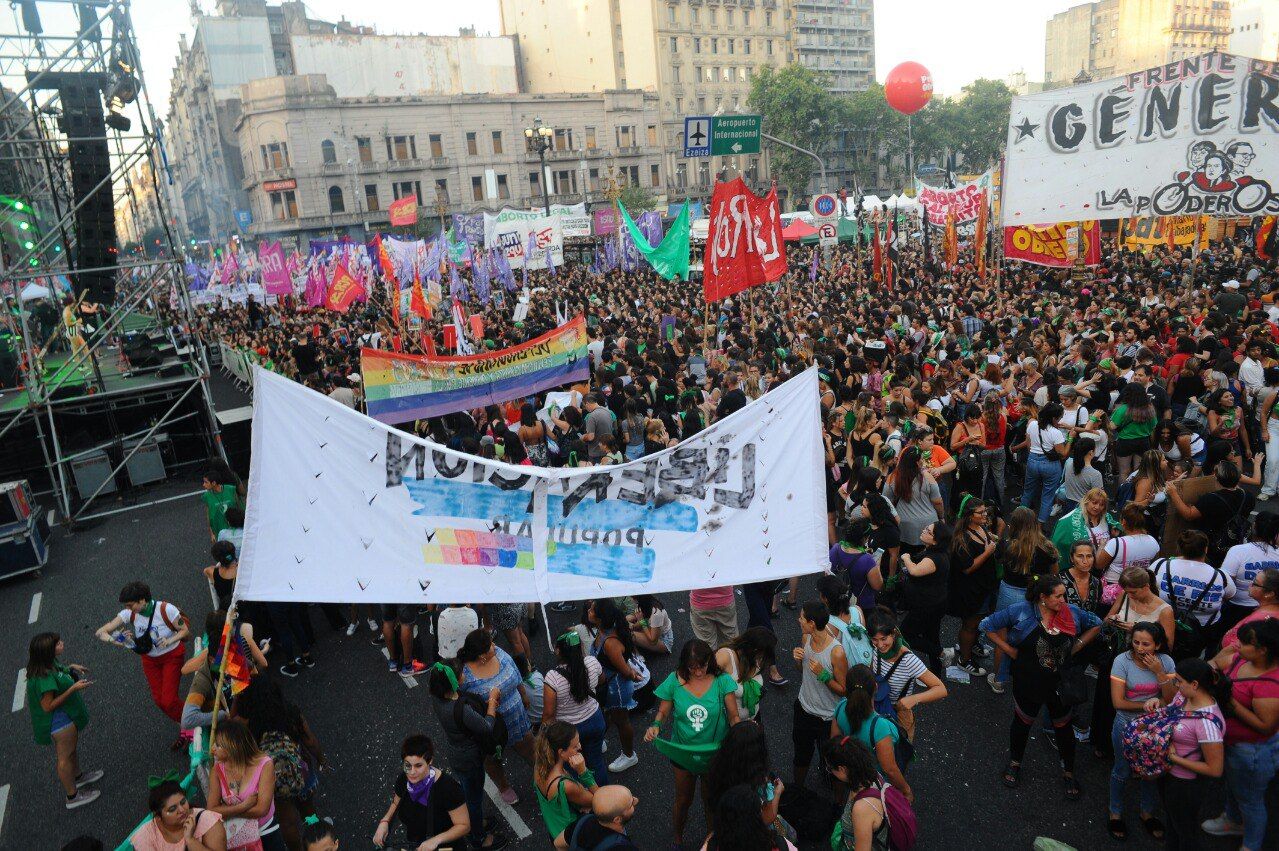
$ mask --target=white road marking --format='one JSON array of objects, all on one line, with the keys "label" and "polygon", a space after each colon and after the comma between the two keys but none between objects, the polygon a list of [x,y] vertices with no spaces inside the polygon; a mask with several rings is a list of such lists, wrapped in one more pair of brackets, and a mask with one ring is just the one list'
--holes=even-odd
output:
[{"label": "white road marking", "polygon": [[26,671],[23,667],[18,673],[12,707],[13,712],[21,711],[25,707],[26,699]]},{"label": "white road marking", "polygon": [[495,807],[504,817],[516,835],[517,839],[522,840],[531,836],[532,832],[516,811],[502,799],[496,786],[491,779],[485,776],[485,790]]},{"label": "white road marking", "polygon": [[7,808],[10,790],[10,784],[5,784],[0,787],[0,834],[2,834],[5,819],[7,812]]},{"label": "white road marking", "polygon": [[42,599],[42,592],[34,592],[30,606],[28,623],[33,624],[38,621]]}]

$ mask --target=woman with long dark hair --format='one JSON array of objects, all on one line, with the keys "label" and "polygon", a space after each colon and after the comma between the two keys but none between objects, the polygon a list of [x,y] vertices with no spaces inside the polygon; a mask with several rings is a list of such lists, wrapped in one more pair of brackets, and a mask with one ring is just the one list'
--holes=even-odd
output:
[{"label": "woman with long dark hair", "polygon": [[227,851],[227,836],[222,816],[206,809],[192,807],[178,781],[166,779],[149,788],[148,809],[151,816],[128,840],[133,851]]},{"label": "woman with long dark hair", "polygon": [[1225,764],[1224,732],[1226,723],[1222,708],[1231,706],[1232,680],[1200,658],[1186,658],[1177,663],[1174,680],[1177,692],[1169,706],[1176,713],[1168,756],[1170,768],[1158,781],[1166,817],[1165,842],[1168,848],[1192,849],[1201,847],[1199,811],[1206,793],[1206,779],[1222,777]]},{"label": "woman with long dark hair", "polygon": [[517,433],[528,459],[533,465],[543,467],[548,466],[550,461],[545,424],[537,417],[536,410],[532,404],[525,402],[520,408],[520,423]]},{"label": "woman with long dark hair", "polygon": [[923,545],[919,535],[927,525],[941,519],[945,515],[941,492],[932,475],[923,469],[920,448],[916,446],[910,446],[903,452],[897,467],[884,486],[883,494],[891,503],[896,512],[902,545],[908,551],[922,551]]},{"label": "woman with long dark hair", "polygon": [[542,727],[536,740],[533,776],[537,799],[544,823],[556,848],[566,848],[566,831],[577,819],[582,812],[588,812],[595,792],[599,785],[581,753],[580,736],[574,726],[561,720]]},{"label": "woman with long dark hair", "polygon": [[641,675],[629,662],[637,653],[629,623],[612,599],[602,598],[588,603],[585,620],[595,635],[589,652],[601,663],[607,690],[602,708],[608,723],[617,729],[621,745],[621,755],[607,766],[610,772],[619,773],[634,767],[638,762],[633,740],[634,735],[629,713],[636,705],[634,698],[635,683],[641,679]]},{"label": "woman with long dark hair", "polygon": [[434,664],[427,681],[435,716],[443,729],[448,743],[448,764],[462,786],[471,824],[470,842],[473,848],[493,849],[503,847],[505,840],[494,834],[485,835],[483,814],[485,777],[484,758],[479,745],[480,740],[493,736],[503,691],[496,686],[490,687],[486,702],[463,700],[458,675],[451,662],[442,661]]},{"label": "woman with long dark hair", "polygon": [[1021,500],[1022,507],[1030,507],[1038,500],[1038,519],[1041,524],[1046,524],[1051,514],[1054,496],[1061,482],[1062,474],[1062,460],[1068,453],[1067,435],[1055,425],[1062,415],[1062,406],[1056,402],[1050,402],[1040,408],[1037,418],[1028,424],[1025,441],[1017,449],[1025,446],[1029,451]]},{"label": "woman with long dark hair", "polygon": [[759,810],[759,794],[745,782],[730,787],[721,794],[714,812],[713,824],[715,829],[707,839],[703,847],[706,851],[787,851],[795,847],[769,824],[765,823],[755,816]]},{"label": "woman with long dark hair", "polygon": [[[498,711],[506,727],[508,746],[528,762],[533,761],[533,739],[527,709],[528,696],[523,685],[523,675],[509,655],[494,643],[488,631],[482,628],[468,634],[456,656],[462,672],[459,677],[460,689],[482,700],[487,700],[495,686],[500,692]],[[485,768],[508,804],[518,803],[518,796],[508,782],[501,762],[493,757],[485,757]]]},{"label": "woman with long dark hair", "polygon": [[1111,424],[1116,436],[1115,456],[1117,477],[1121,481],[1126,479],[1135,466],[1135,459],[1151,446],[1151,437],[1158,422],[1156,411],[1149,395],[1144,386],[1132,380],[1120,392],[1118,402],[1111,416]]},{"label": "woman with long dark hair", "polygon": [[763,688],[764,672],[775,665],[775,650],[777,638],[774,632],[763,627],[752,627],[745,630],[730,642],[716,650],[715,658],[719,668],[733,678],[736,683],[735,696],[742,719],[754,719],[758,715]]},{"label": "woman with long dark hair", "polygon": [[913,801],[913,792],[904,775],[905,765],[899,764],[897,757],[899,743],[903,737],[902,728],[893,720],[882,715],[874,709],[877,686],[874,674],[868,665],[856,665],[849,668],[845,679],[846,697],[837,705],[830,732],[835,737],[850,737],[868,748],[875,760],[877,769],[888,782]]},{"label": "woman with long dark hair", "polygon": [[1005,479],[1006,449],[1008,438],[1008,420],[999,394],[989,394],[982,404],[982,421],[984,437],[981,454],[982,468],[982,486],[978,494],[982,499],[993,498],[997,500],[997,504],[1002,505],[1005,497]]},{"label": "woman with long dark hair", "polygon": [[730,787],[743,783],[756,790],[759,803],[759,818],[765,825],[771,825],[777,819],[784,783],[771,769],[764,727],[754,721],[742,720],[730,727],[718,750],[711,759],[705,782],[706,804],[708,812],[716,811],[721,797]]},{"label": "woman with long dark hair", "polygon": [[543,708],[542,723],[546,724],[558,719],[574,725],[580,736],[582,754],[601,786],[607,784],[607,769],[604,764],[602,746],[607,724],[604,714],[595,696],[596,689],[603,677],[602,665],[595,656],[584,654],[579,633],[575,630],[570,630],[556,638],[555,651],[559,664],[546,673],[543,686]]},{"label": "woman with long dark hair", "polygon": [[64,650],[64,644],[57,633],[43,632],[31,638],[26,669],[26,697],[36,744],[55,746],[57,774],[66,796],[66,809],[74,809],[92,802],[101,794],[100,790],[82,788],[101,779],[104,771],[81,772],[79,764],[77,748],[80,732],[90,720],[81,693],[92,683],[87,678],[88,669],[81,665],[61,662],[58,658]]},{"label": "woman with long dark hair", "polygon": [[850,737],[844,736],[831,739],[822,746],[823,759],[830,774],[844,788],[849,790],[838,822],[839,838],[838,844],[832,839],[831,846],[834,851],[886,851],[891,847],[889,835],[889,818],[881,795],[875,793],[874,789],[880,782],[871,753],[864,745]]},{"label": "woman with long dark hair", "polygon": [[981,614],[999,583],[994,557],[999,537],[989,526],[991,508],[977,497],[966,497],[961,503],[955,532],[951,541],[949,589],[947,601],[948,611],[962,621],[958,631],[958,647],[954,662],[974,677],[985,676],[986,670],[972,657],[978,634],[977,627]]},{"label": "woman with long dark hair", "polygon": [[940,676],[944,671],[941,661],[942,648],[940,634],[940,625],[946,609],[950,567],[950,546],[954,533],[953,528],[940,520],[922,529],[921,540],[925,548],[916,560],[908,553],[901,558],[905,574],[901,600],[905,613],[900,624],[903,636],[913,648],[926,655],[930,668]]}]

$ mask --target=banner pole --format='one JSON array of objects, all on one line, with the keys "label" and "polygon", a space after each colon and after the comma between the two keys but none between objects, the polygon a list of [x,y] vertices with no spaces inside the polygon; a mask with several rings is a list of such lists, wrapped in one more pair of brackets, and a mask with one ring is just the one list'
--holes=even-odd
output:
[{"label": "banner pole", "polygon": [[539,605],[541,609],[543,622],[549,649],[553,654],[555,651],[555,646],[549,626],[549,619],[547,613],[545,602],[539,601]]},{"label": "banner pole", "polygon": [[218,725],[218,709],[221,703],[222,691],[225,680],[227,659],[234,613],[238,601],[234,600],[228,609],[223,631],[221,657],[219,665],[219,673],[214,693],[215,699],[209,740],[211,753]]}]

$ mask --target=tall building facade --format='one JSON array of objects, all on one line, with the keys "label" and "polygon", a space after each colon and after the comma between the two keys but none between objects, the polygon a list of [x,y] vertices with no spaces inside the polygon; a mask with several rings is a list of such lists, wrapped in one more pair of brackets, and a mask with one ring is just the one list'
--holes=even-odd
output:
[{"label": "tall building facade", "polygon": [[1279,0],[1234,0],[1231,11],[1229,53],[1279,62]]},{"label": "tall building facade", "polygon": [[1045,88],[1068,86],[1082,72],[1097,80],[1167,63],[1216,50],[1229,50],[1231,34],[1231,12],[1229,0],[1101,0],[1072,7],[1052,17],[1046,24],[1045,67]]},{"label": "tall building facade", "polygon": [[[396,97],[342,97],[323,74],[272,77],[243,86],[242,115],[236,126],[242,157],[242,184],[253,219],[248,235],[301,241],[313,236],[353,234],[388,225],[390,203],[408,195],[416,197],[422,219],[460,210],[540,207],[545,203],[604,202],[609,179],[641,186],[658,196],[663,188],[657,94],[633,89],[575,93],[432,95]],[[538,154],[526,145],[525,129],[540,124],[553,130],[544,174]]]},{"label": "tall building facade", "polygon": [[762,155],[689,159],[682,158],[684,116],[747,112],[752,77],[763,65],[781,66],[795,60],[793,8],[788,0],[624,0],[620,2],[519,0],[499,0],[503,31],[517,40],[521,83],[529,93],[574,91],[601,92],[619,88],[642,89],[657,94],[659,113],[659,141],[664,150],[667,193],[673,200],[710,194],[714,175],[725,169],[741,173],[756,186],[767,181],[767,159]]},{"label": "tall building facade", "polygon": [[792,0],[791,4],[794,20],[794,48],[800,64],[824,74],[832,92],[845,95],[866,90],[875,79],[874,0]]}]

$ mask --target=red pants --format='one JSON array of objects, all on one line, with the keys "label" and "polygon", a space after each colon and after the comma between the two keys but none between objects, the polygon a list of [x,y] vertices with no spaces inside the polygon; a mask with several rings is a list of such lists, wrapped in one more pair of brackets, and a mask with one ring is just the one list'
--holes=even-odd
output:
[{"label": "red pants", "polygon": [[158,657],[141,656],[143,671],[148,683],[155,705],[175,722],[180,722],[183,704],[179,691],[181,676],[181,668],[185,660],[185,646],[181,643],[170,651]]}]

